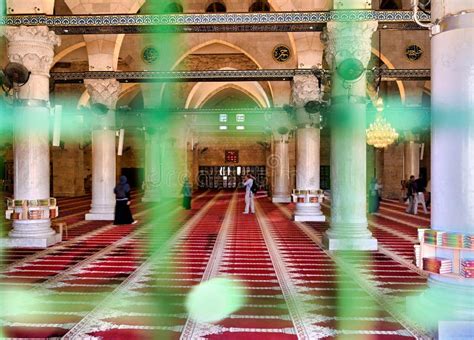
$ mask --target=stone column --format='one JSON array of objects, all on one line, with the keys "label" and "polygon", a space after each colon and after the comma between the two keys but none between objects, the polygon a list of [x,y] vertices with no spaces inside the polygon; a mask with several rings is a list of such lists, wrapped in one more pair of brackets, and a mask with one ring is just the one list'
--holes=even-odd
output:
[{"label": "stone column", "polygon": [[60,43],[59,37],[47,27],[43,26],[29,27],[7,27],[5,33],[8,43],[8,55],[9,61],[19,63],[25,66],[31,73],[29,81],[18,90],[15,111],[14,136],[14,200],[24,200],[20,207],[14,207],[14,214],[13,229],[9,234],[8,245],[15,247],[38,247],[45,248],[60,241],[60,235],[55,233],[51,228],[50,211],[50,163],[49,140],[49,72],[54,58],[54,46]]},{"label": "stone column", "polygon": [[275,133],[274,136],[274,154],[272,158],[273,167],[274,171],[273,173],[274,177],[274,185],[272,198],[272,202],[277,203],[287,203],[291,202],[291,199],[289,191],[289,180],[290,182],[289,173],[289,158],[288,151],[289,153],[288,141],[289,137],[288,133],[283,134]]},{"label": "stone column", "polygon": [[157,129],[153,128],[148,128],[146,132],[145,139],[145,191],[143,199],[144,202],[158,202],[160,198],[159,197],[158,186],[159,186],[161,174],[160,173],[160,138]]},{"label": "stone column", "polygon": [[86,220],[114,220],[115,196],[113,190],[116,183],[116,141],[115,118],[115,107],[120,91],[120,83],[114,79],[85,80],[86,87],[91,97],[91,105],[98,104],[104,106],[108,111],[101,113],[93,112],[94,118],[94,122],[92,134],[92,202],[90,212],[85,216]]},{"label": "stone column", "polygon": [[320,186],[320,136],[319,123],[320,117],[319,112],[310,114],[305,110],[305,104],[311,101],[320,101],[320,96],[317,79],[313,76],[297,76],[294,78],[293,91],[293,101],[296,107],[297,140],[296,157],[296,189],[294,192],[297,201],[294,216],[294,221],[325,221],[325,217],[322,213],[320,207],[320,202],[322,195],[318,193]]},{"label": "stone column", "polygon": [[381,149],[377,148],[376,150],[375,148],[375,176],[377,180],[383,181],[384,175],[383,177],[384,167],[384,149]]},{"label": "stone column", "polygon": [[411,138],[407,141],[406,141],[404,145],[404,179],[408,179],[413,174],[417,179],[419,177],[420,165],[420,149],[421,145]]},{"label": "stone column", "polygon": [[161,167],[160,171],[161,175],[160,182],[160,192],[165,199],[175,199],[181,196],[181,187],[183,183],[183,172],[182,159],[184,158],[178,141],[174,134],[168,133],[163,138],[161,145]]},{"label": "stone column", "polygon": [[[431,228],[440,232],[455,233],[474,236],[474,95],[473,69],[474,51],[474,3],[467,1],[432,2],[431,18],[433,22],[441,22],[431,39],[431,84],[432,136],[431,140],[432,160],[431,165],[432,169],[431,178],[432,205]],[[423,322],[433,329],[438,328],[438,321],[443,320],[439,325],[439,339],[448,338],[446,331],[453,338],[470,338],[474,332],[474,280],[465,278],[457,273],[453,275],[430,274],[428,281],[429,288],[422,294],[421,304],[418,299],[409,308],[420,317],[419,322]],[[435,247],[428,256],[442,257],[452,260],[455,271],[459,268],[461,258],[472,259],[474,254],[473,250]],[[453,320],[465,322],[452,323],[448,322]]]},{"label": "stone column", "polygon": [[[371,52],[371,37],[377,26],[377,22],[373,21],[366,22],[328,22],[326,33],[321,36],[326,44],[326,59],[332,69],[331,88],[331,191],[332,207],[330,229],[325,233],[324,241],[329,250],[377,250],[377,241],[368,229],[366,194],[366,101],[366,74],[362,71],[367,67]],[[358,79],[348,80],[352,76],[351,71],[344,70],[340,63],[350,60],[349,69],[360,69],[361,75]],[[361,64],[357,67],[356,59]]]}]

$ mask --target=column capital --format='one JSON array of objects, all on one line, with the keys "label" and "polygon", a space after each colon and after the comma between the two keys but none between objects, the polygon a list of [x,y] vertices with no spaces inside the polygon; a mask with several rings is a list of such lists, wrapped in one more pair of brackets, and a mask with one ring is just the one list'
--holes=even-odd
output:
[{"label": "column capital", "polygon": [[281,131],[276,130],[278,131],[273,131],[273,141],[276,143],[288,143],[290,137],[289,132],[285,133],[281,133],[284,131],[279,130]]},{"label": "column capital", "polygon": [[33,74],[49,76],[50,69],[53,63],[54,55],[54,46],[59,46],[61,42],[60,37],[58,36],[46,26],[21,26],[17,27],[9,26],[5,28],[5,36],[8,41],[8,57],[11,62],[16,62],[23,65]]},{"label": "column capital", "polygon": [[312,75],[297,75],[293,78],[292,95],[292,100],[296,107],[304,107],[305,104],[311,101],[316,101],[320,100],[321,96],[319,85],[318,81],[316,77]]},{"label": "column capital", "polygon": [[106,105],[110,109],[115,109],[116,104],[118,100],[121,88],[119,81],[115,79],[85,79],[84,83],[91,98],[91,103],[98,103]]},{"label": "column capital", "polygon": [[378,21],[366,21],[362,22],[328,22],[326,27],[321,35],[321,39],[326,48],[326,61],[333,69],[342,61],[349,58],[356,58],[361,61],[365,68],[367,67],[371,53],[371,39],[372,35],[376,30],[378,25]]}]

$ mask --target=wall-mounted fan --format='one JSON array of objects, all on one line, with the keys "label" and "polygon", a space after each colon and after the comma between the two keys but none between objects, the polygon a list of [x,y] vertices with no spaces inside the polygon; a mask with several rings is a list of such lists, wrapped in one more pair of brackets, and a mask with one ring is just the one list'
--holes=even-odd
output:
[{"label": "wall-mounted fan", "polygon": [[354,82],[360,79],[365,71],[364,66],[361,61],[355,58],[349,58],[344,60],[337,66],[336,70],[338,75],[344,80],[348,82]]},{"label": "wall-mounted fan", "polygon": [[24,66],[18,63],[10,62],[5,67],[3,70],[0,70],[0,84],[5,93],[8,95],[13,88],[14,90],[26,84],[30,77],[31,72]]},{"label": "wall-mounted fan", "polygon": [[261,146],[264,150],[268,150],[272,147],[271,146],[268,142],[262,141],[257,141],[257,144]]},{"label": "wall-mounted fan", "polygon": [[91,111],[96,114],[100,116],[104,116],[105,115],[109,112],[109,108],[104,104],[100,103],[95,103],[90,106]]}]

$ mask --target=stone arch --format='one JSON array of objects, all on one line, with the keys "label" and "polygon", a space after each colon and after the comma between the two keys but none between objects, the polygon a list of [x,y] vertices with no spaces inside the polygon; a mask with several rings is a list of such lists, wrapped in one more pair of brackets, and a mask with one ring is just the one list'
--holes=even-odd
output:
[{"label": "stone arch", "polygon": [[167,3],[164,8],[164,13],[183,13],[183,5],[178,1],[172,1],[168,3]]},{"label": "stone arch", "polygon": [[70,54],[79,49],[84,48],[86,47],[86,43],[83,41],[78,43],[77,43],[70,46],[64,49],[54,56],[52,68],[54,67],[54,65]]},{"label": "stone arch", "polygon": [[235,89],[245,94],[251,98],[261,107],[270,107],[271,103],[264,90],[258,82],[255,81],[251,82],[247,82],[235,83],[231,82],[219,83],[215,82],[197,83],[190,92],[186,101],[185,108],[200,108],[211,98],[220,92],[226,89]]},{"label": "stone arch", "polygon": [[[394,65],[384,54],[379,52],[379,50],[373,47],[372,48],[371,52],[382,60],[382,61],[388,68],[389,69],[395,69]],[[405,103],[406,99],[406,92],[405,87],[403,83],[403,81],[397,80],[396,83],[398,87],[402,104]]]},{"label": "stone arch", "polygon": [[[223,11],[218,11],[222,13],[228,12],[227,11],[227,6],[224,0],[208,0],[204,8],[203,8],[205,12],[208,12],[208,9],[211,7],[209,6],[218,6],[223,9],[225,10]],[[213,11],[209,11],[211,13],[215,12]]]},{"label": "stone arch", "polygon": [[242,93],[252,99],[255,103],[261,107],[265,103],[260,103],[259,100],[254,93],[248,90],[241,84],[230,83],[228,84],[223,85],[225,86],[221,86],[212,92],[207,95],[198,105],[199,108],[205,107],[203,106],[214,97],[218,95],[222,92],[226,90],[231,89],[236,91]]},{"label": "stone arch", "polygon": [[213,44],[220,44],[229,47],[238,51],[246,56],[256,64],[259,69],[263,69],[261,65],[251,54],[242,48],[236,45],[221,39],[212,39],[199,44],[189,49],[179,57],[175,63],[170,70],[174,70],[186,57],[195,52],[205,47],[209,46]]},{"label": "stone arch", "polygon": [[[224,46],[229,47],[238,51],[246,56],[260,69],[262,69],[261,64],[248,52],[244,49],[236,45],[221,39],[212,39],[196,45],[192,47],[182,54],[177,60],[172,67],[171,70],[174,70],[186,57],[195,52],[205,47],[209,46],[213,44],[220,44]],[[163,98],[164,92],[166,88],[166,84],[162,84],[160,92],[160,98]],[[267,82],[268,84],[271,97],[273,97],[273,90],[271,82]]]}]

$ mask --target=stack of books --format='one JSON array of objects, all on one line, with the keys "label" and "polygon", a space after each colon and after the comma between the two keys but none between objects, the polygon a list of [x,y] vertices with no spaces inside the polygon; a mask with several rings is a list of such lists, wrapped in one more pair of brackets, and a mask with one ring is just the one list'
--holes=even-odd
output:
[{"label": "stack of books", "polygon": [[463,240],[463,247],[465,248],[474,249],[474,235],[464,235]]},{"label": "stack of books", "polygon": [[464,235],[460,234],[450,233],[444,233],[441,238],[442,238],[442,242],[441,245],[444,246],[456,248],[462,248],[463,246]]},{"label": "stack of books", "polygon": [[461,276],[465,277],[466,278],[474,278],[474,259],[464,259],[462,260],[461,261],[461,268],[460,272]]},{"label": "stack of books", "polygon": [[414,245],[415,261],[415,265],[418,267],[420,267],[420,261],[421,249],[420,245]]},{"label": "stack of books", "polygon": [[449,259],[437,257],[432,257],[428,258],[423,258],[423,269],[427,271],[435,273],[444,274],[452,273],[452,261]]},{"label": "stack of books", "polygon": [[437,245],[437,231],[429,229],[428,229],[424,231],[424,243],[428,244]]}]

